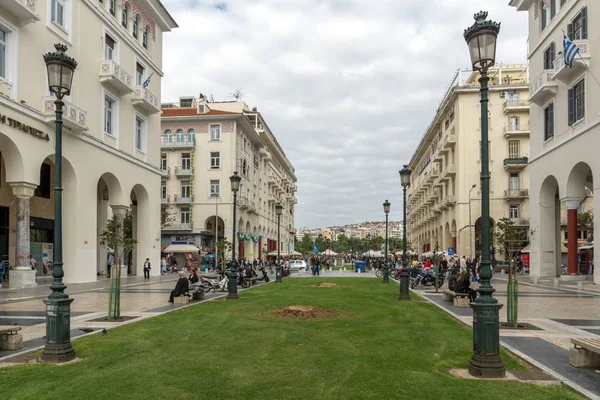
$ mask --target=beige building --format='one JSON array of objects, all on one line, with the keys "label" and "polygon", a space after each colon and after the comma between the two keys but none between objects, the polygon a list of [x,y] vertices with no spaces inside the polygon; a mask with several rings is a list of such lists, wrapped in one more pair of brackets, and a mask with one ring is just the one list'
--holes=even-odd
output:
[{"label": "beige building", "polygon": [[182,97],[178,105],[164,103],[162,112],[161,163],[162,173],[161,198],[163,206],[171,217],[162,228],[162,245],[166,246],[175,241],[192,241],[197,245],[209,250],[215,246],[215,234],[232,242],[233,196],[229,179],[235,170],[243,178],[237,198],[237,211],[236,232],[240,233],[237,239],[236,255],[251,259],[265,258],[266,252],[277,251],[277,218],[274,205],[281,202],[283,209],[280,224],[281,252],[293,252],[295,234],[294,219],[296,200],[297,180],[294,169],[286,155],[260,113],[255,109],[250,109],[244,102],[209,102],[202,94],[199,98]]},{"label": "beige building", "polygon": [[[0,254],[13,268],[8,276],[11,288],[35,285],[37,275],[50,275],[52,270],[54,157],[55,127],[54,98],[49,92],[43,54],[54,50],[54,44],[58,42],[68,46],[67,54],[78,61],[70,95],[65,97],[63,141],[63,207],[64,279],[67,283],[96,281],[106,270],[107,250],[99,245],[98,235],[112,215],[123,216],[127,209],[133,212],[134,234],[138,241],[133,256],[133,273],[138,273],[146,256],[158,266],[160,251],[160,203],[153,200],[159,197],[160,172],[159,168],[160,138],[150,133],[160,130],[160,100],[163,34],[178,26],[158,0],[8,0],[0,3]],[[29,253],[37,260],[35,271],[30,268]],[[142,84],[151,77],[147,88]],[[157,267],[152,273],[160,273]]]},{"label": "beige building", "polygon": [[[528,13],[529,32],[528,53],[531,80],[530,89],[531,115],[531,155],[529,168],[531,176],[531,275],[539,277],[552,277],[561,275],[561,225],[567,226],[568,270],[570,274],[582,273],[587,275],[590,259],[578,263],[578,239],[587,239],[576,221],[578,212],[600,208],[600,196],[596,196],[598,188],[594,186],[594,178],[600,175],[600,103],[596,100],[600,94],[600,66],[591,55],[600,53],[600,27],[591,21],[596,21],[595,16],[600,17],[600,4],[596,1],[562,0],[550,0],[544,3],[528,0],[511,0],[510,5]],[[579,47],[579,53],[570,66],[564,61],[563,32]],[[595,231],[600,233],[600,219],[594,218]],[[593,278],[595,283],[600,283],[600,273],[595,272]]]},{"label": "beige building", "polygon": [[[412,171],[407,203],[407,237],[415,251],[426,252],[434,250],[438,246],[441,251],[452,247],[458,255],[474,256],[480,252],[481,213],[480,200],[480,179],[481,163],[479,74],[470,70],[458,70],[455,75],[441,102],[434,118],[420,142],[410,162]],[[499,65],[490,70],[489,111],[490,197],[490,210],[491,224],[503,217],[512,218],[518,226],[526,227],[529,223],[529,178],[528,174],[529,140],[529,117],[527,64]]]}]

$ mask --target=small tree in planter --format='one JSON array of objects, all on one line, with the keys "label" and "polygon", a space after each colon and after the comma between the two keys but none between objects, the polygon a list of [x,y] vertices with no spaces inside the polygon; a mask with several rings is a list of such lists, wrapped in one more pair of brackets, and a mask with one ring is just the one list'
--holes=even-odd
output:
[{"label": "small tree in planter", "polygon": [[109,296],[109,301],[108,320],[117,321],[120,316],[120,293],[121,269],[123,262],[123,255],[131,253],[137,241],[131,237],[124,236],[124,230],[122,226],[115,217],[109,220],[105,229],[100,235],[100,241],[101,245],[111,247],[114,252],[114,257],[115,261],[112,267],[111,274],[111,278]]},{"label": "small tree in planter", "polygon": [[432,257],[431,256],[433,267],[434,265],[434,283],[436,294],[440,285],[439,285],[438,281],[439,275],[440,263],[442,259],[443,255],[443,251],[440,251],[439,244],[437,241],[434,247]]},{"label": "small tree in planter", "polygon": [[518,324],[518,273],[516,260],[521,251],[525,246],[527,242],[527,228],[519,227],[515,226],[514,220],[507,218],[501,218],[496,224],[493,236],[497,247],[497,251],[509,261],[509,278],[507,288],[507,321],[509,327],[516,328]]}]

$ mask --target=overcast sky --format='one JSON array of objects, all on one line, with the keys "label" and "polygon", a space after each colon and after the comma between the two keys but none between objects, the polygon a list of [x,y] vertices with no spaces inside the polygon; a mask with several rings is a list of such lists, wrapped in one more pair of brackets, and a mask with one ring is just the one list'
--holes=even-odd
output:
[{"label": "overcast sky", "polygon": [[473,23],[472,15],[483,8],[488,10],[492,19],[502,23],[498,44],[497,62],[521,63],[526,61],[526,14],[508,6],[506,0],[162,0],[180,27],[164,36],[164,72],[162,102],[175,101],[182,95],[214,94],[215,100],[228,100],[233,89],[242,89],[244,101],[261,112],[295,168],[298,181],[295,227],[319,227],[384,219],[382,203],[387,198],[391,203],[390,220],[402,220],[402,194],[398,172],[410,159],[456,69],[469,67],[469,58],[462,31]]}]

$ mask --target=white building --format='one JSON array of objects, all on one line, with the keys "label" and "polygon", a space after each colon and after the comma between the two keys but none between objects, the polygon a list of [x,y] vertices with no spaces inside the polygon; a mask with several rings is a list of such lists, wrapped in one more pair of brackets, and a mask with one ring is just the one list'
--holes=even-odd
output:
[{"label": "white building", "polygon": [[[43,54],[54,51],[54,43],[68,46],[67,54],[78,61],[70,95],[65,97],[63,140],[63,237],[65,282],[91,282],[106,271],[106,249],[99,245],[98,235],[112,214],[122,218],[128,209],[133,213],[134,235],[138,241],[133,256],[133,273],[140,273],[145,257],[158,265],[160,253],[160,205],[158,201],[160,176],[159,168],[160,138],[150,133],[160,130],[160,96],[162,69],[162,34],[178,26],[159,0],[100,1],[96,0],[8,0],[0,3],[0,253],[13,268],[9,273],[10,287],[35,286],[35,275],[51,275],[53,230],[55,126],[54,98],[49,92]],[[38,261],[35,272],[29,266],[29,253]],[[150,84],[145,88],[142,83],[151,76]],[[157,267],[152,273],[160,273]]]},{"label": "white building", "polygon": [[[531,115],[531,154],[529,167],[531,176],[531,275],[539,277],[552,277],[561,275],[560,227],[561,219],[566,219],[568,248],[568,272],[573,274],[578,272],[577,239],[578,226],[577,215],[586,201],[585,209],[600,209],[600,196],[596,196],[598,188],[594,186],[594,178],[600,175],[600,102],[596,101],[600,93],[600,85],[597,79],[600,75],[600,64],[594,59],[593,54],[600,55],[600,28],[596,23],[596,17],[600,17],[600,3],[596,1],[568,0],[550,0],[546,2],[527,0],[511,0],[510,5],[528,13],[529,32],[528,53],[531,80],[530,89]],[[565,64],[563,42],[563,31],[578,46],[580,53],[573,61],[572,66]],[[600,233],[600,219],[594,218],[595,231]],[[600,283],[600,273],[595,270],[593,278],[595,283]]]},{"label": "white building", "polygon": [[243,178],[237,198],[237,211],[236,232],[238,232],[236,254],[249,259],[264,258],[266,252],[277,251],[277,218],[274,206],[278,203],[283,204],[283,214],[280,221],[281,252],[293,252],[295,235],[294,218],[296,201],[297,180],[294,169],[286,155],[260,113],[255,109],[250,109],[244,102],[209,102],[203,97],[182,97],[178,105],[170,104],[163,105],[162,124],[161,166],[163,175],[161,190],[161,201],[172,217],[162,228],[162,245],[166,246],[176,240],[194,241],[197,245],[209,250],[215,246],[215,234],[232,242],[232,226],[233,198],[229,178],[235,170]]}]

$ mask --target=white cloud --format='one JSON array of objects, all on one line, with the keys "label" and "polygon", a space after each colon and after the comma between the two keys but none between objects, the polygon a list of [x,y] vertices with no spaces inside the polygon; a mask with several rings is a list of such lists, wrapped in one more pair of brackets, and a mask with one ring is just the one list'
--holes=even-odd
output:
[{"label": "white cloud", "polygon": [[397,172],[410,158],[433,115],[440,99],[455,70],[470,66],[462,31],[473,22],[472,15],[483,7],[490,11],[490,18],[503,22],[498,45],[498,60],[509,63],[526,62],[527,16],[506,5],[508,0],[339,0],[162,0],[181,27],[165,35],[164,58],[163,101],[175,101],[180,95],[211,93],[218,99],[225,99],[233,89],[241,88],[246,96],[244,100],[261,111],[296,169],[299,190],[296,212],[296,226],[322,226],[365,220],[383,219],[382,202],[388,198],[392,204],[391,219],[401,219],[402,194]]}]

